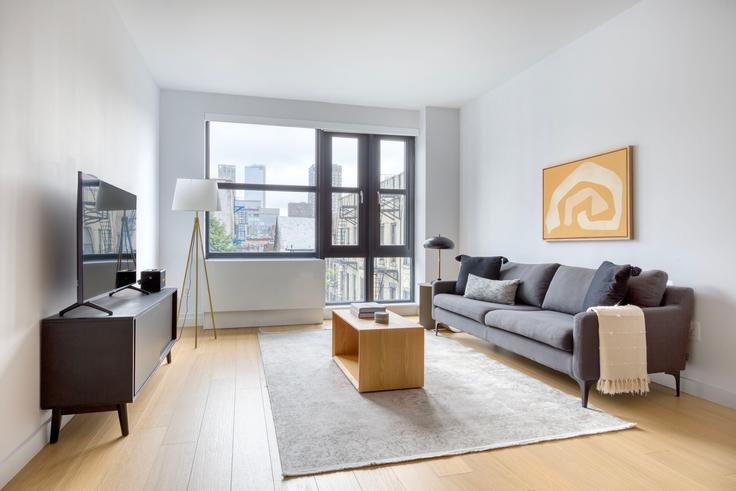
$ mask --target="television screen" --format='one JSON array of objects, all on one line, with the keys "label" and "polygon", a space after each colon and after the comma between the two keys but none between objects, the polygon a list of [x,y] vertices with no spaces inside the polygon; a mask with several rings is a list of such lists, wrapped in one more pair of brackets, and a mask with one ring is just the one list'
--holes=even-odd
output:
[{"label": "television screen", "polygon": [[[80,173],[79,177],[78,232],[79,290],[78,294],[80,302],[136,281],[136,196],[91,175]],[[116,281],[118,271],[132,271],[131,280]]]}]

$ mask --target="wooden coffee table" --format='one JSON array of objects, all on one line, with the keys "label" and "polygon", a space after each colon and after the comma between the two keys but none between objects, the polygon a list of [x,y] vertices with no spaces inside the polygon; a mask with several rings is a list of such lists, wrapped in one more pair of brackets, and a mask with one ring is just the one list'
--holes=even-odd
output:
[{"label": "wooden coffee table", "polygon": [[379,391],[422,387],[424,382],[424,327],[391,312],[388,325],[377,323],[372,319],[361,319],[351,314],[349,310],[332,310],[332,355],[335,362],[359,392]]}]

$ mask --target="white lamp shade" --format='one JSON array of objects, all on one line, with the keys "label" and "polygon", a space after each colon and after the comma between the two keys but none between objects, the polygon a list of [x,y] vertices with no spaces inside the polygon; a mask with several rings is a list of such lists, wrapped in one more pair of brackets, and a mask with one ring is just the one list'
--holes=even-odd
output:
[{"label": "white lamp shade", "polygon": [[192,179],[178,178],[176,184],[172,206],[172,210],[177,211],[217,211],[219,207],[217,181],[208,179]]}]

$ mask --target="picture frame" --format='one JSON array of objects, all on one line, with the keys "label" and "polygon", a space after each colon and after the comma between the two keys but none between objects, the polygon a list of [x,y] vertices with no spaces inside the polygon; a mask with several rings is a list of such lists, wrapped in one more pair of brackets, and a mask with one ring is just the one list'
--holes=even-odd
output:
[{"label": "picture frame", "polygon": [[547,167],[542,169],[542,238],[546,241],[615,240],[631,240],[633,236],[632,217],[633,206],[632,195],[633,146],[624,147]]}]

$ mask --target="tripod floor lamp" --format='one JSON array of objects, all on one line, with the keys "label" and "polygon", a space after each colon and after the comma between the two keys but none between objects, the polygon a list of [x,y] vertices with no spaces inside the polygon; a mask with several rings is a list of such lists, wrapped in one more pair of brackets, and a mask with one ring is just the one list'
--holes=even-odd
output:
[{"label": "tripod floor lamp", "polygon": [[[195,211],[194,221],[190,239],[180,298],[177,313],[177,320],[180,316],[182,302],[184,298],[184,292],[191,263],[193,265],[195,280],[195,305],[194,320],[195,348],[197,348],[198,341],[199,287],[199,269],[200,253],[204,272],[214,336],[217,339],[214,311],[212,303],[212,298],[206,263],[202,234],[200,224],[200,212],[218,211],[218,190],[216,181],[207,179],[181,179],[177,179],[172,206],[173,211]],[[186,322],[186,318],[182,324],[182,330]]]}]

